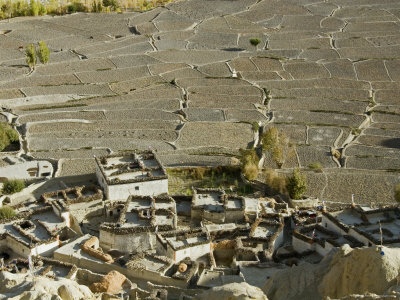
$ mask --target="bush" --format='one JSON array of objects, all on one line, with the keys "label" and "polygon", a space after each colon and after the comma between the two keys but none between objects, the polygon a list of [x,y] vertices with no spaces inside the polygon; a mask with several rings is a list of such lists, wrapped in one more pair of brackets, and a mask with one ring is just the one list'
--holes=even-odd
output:
[{"label": "bush", "polygon": [[252,128],[254,132],[258,132],[259,130],[259,123],[255,121],[255,122],[252,123]]},{"label": "bush", "polygon": [[25,188],[25,184],[23,180],[16,179],[10,180],[7,179],[3,184],[3,188],[2,190],[3,194],[13,194],[21,191]]},{"label": "bush", "polygon": [[113,10],[115,11],[116,10],[119,8],[119,5],[117,1],[115,0],[103,0],[103,6],[105,7],[109,7]]},{"label": "bush", "polygon": [[191,173],[192,178],[198,180],[203,180],[204,176],[205,173],[207,169],[206,168],[196,167],[198,168],[194,168]]},{"label": "bush", "polygon": [[87,11],[87,10],[86,6],[82,3],[78,1],[73,1],[69,6],[68,4],[67,9],[68,13],[85,12]]},{"label": "bush", "polygon": [[284,177],[277,174],[275,170],[270,169],[266,169],[263,174],[264,176],[264,181],[266,185],[267,185],[274,191],[281,194],[286,194],[287,192],[286,185],[286,181]]},{"label": "bush", "polygon": [[257,46],[257,45],[261,43],[261,40],[258,38],[251,38],[249,41],[251,45],[255,46],[256,48]]},{"label": "bush", "polygon": [[320,162],[315,162],[311,163],[307,166],[311,169],[315,170],[317,172],[322,172],[322,169],[323,167]]},{"label": "bush", "polygon": [[32,69],[35,67],[36,63],[36,56],[35,49],[33,44],[29,44],[26,48],[25,53],[27,65]]},{"label": "bush", "polygon": [[12,208],[8,206],[4,206],[0,208],[0,220],[5,219],[9,219],[15,216],[16,214],[16,213],[13,208]]},{"label": "bush", "polygon": [[293,172],[292,176],[287,179],[286,187],[288,191],[290,198],[296,200],[301,199],[304,194],[306,190],[306,180],[305,176],[301,173],[299,169],[295,169]]},{"label": "bush", "polygon": [[258,172],[258,168],[259,158],[255,150],[256,149],[241,149],[239,150],[240,154],[240,158],[243,175],[249,180],[253,180],[257,178]]},{"label": "bush", "polygon": [[50,52],[45,42],[43,41],[41,41],[37,44],[39,45],[39,49],[37,54],[41,63],[46,64],[49,60],[50,56]]},{"label": "bush", "polygon": [[0,151],[2,151],[11,143],[18,142],[19,140],[19,136],[17,131],[16,131],[7,124],[5,123],[0,123]]},{"label": "bush", "polygon": [[400,202],[400,184],[396,185],[394,188],[394,192],[395,200],[398,202]]},{"label": "bush", "polygon": [[249,163],[245,165],[243,169],[243,173],[247,180],[254,180],[257,178],[258,174],[258,169],[257,165],[256,165],[252,163]]}]

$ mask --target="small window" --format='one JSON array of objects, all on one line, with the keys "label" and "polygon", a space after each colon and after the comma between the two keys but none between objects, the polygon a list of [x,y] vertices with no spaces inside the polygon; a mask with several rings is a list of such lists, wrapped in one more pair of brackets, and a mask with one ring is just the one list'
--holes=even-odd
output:
[{"label": "small window", "polygon": [[139,190],[139,186],[137,186],[136,185],[135,190]]},{"label": "small window", "polygon": [[111,218],[113,215],[113,211],[110,211],[110,214],[109,214]]}]

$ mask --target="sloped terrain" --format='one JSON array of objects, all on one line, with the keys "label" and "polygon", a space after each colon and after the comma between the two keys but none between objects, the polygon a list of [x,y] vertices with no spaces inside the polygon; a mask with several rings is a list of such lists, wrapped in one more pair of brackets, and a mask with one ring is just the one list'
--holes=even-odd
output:
[{"label": "sloped terrain", "polygon": [[[283,166],[308,168],[309,164],[319,162],[323,167],[323,174],[309,173],[309,194],[326,200],[349,201],[351,194],[355,194],[358,202],[393,202],[393,186],[399,182],[400,158],[400,3],[396,0],[330,0],[323,2],[312,0],[265,0],[217,1],[184,0],[143,13],[134,12],[118,14],[76,14],[58,17],[18,18],[0,22],[0,101],[3,107],[12,108],[25,135],[27,152],[36,158],[82,158],[79,153],[85,152],[85,158],[90,165],[90,153],[151,148],[157,150],[166,166],[196,165],[200,155],[212,165],[225,164],[227,159],[217,153],[237,153],[239,148],[251,147],[257,138],[252,129],[252,122],[281,128],[297,145],[296,155]],[[30,74],[25,62],[23,46],[44,39],[51,51],[50,64],[40,65]],[[342,156],[339,161],[331,156],[331,149],[337,149]],[[250,45],[249,38],[258,38],[261,42],[256,46]],[[264,167],[276,167],[272,160],[265,160]],[[86,168],[77,167],[76,173],[84,172]]]}]

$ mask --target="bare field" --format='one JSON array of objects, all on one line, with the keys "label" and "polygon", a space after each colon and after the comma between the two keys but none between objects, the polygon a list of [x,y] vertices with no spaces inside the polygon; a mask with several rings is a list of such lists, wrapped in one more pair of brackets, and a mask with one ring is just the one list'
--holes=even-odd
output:
[{"label": "bare field", "polygon": [[[91,156],[122,150],[146,149],[150,147],[159,152],[164,163],[171,167],[232,165],[237,163],[238,149],[252,147],[266,127],[276,126],[286,134],[296,146],[296,155],[287,159],[282,169],[288,172],[294,167],[308,168],[309,163],[319,162],[323,167],[323,173],[306,172],[309,178],[309,193],[330,200],[348,201],[352,193],[366,201],[393,201],[392,185],[400,182],[399,168],[400,134],[400,26],[398,1],[352,1],[332,0],[327,2],[252,0],[231,1],[217,0],[206,6],[202,0],[183,0],[142,13],[76,14],[55,17],[17,18],[0,22],[0,70],[0,102],[3,108],[12,108],[13,120],[19,127],[27,146],[26,153],[38,158],[63,159],[62,175],[73,175],[92,171]],[[44,65],[39,63],[32,73],[26,65],[23,47],[44,39],[51,51],[50,63]],[[265,157],[264,168],[276,168],[271,157]],[[333,149],[342,155],[338,161],[331,156]],[[249,43],[250,38],[258,38],[261,42],[256,46]],[[254,132],[254,122],[259,124],[260,132]]]}]

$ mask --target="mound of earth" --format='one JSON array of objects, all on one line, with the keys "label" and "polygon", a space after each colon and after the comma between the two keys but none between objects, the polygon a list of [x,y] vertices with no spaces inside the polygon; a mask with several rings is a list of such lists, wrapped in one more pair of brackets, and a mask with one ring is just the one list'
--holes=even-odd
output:
[{"label": "mound of earth", "polygon": [[246,300],[251,299],[264,300],[268,300],[262,290],[257,287],[255,287],[244,282],[240,283],[231,283],[216,287],[214,287],[206,291],[195,297],[196,300],[207,300],[211,299],[228,300]]},{"label": "mound of earth", "polygon": [[400,266],[400,249],[396,248],[376,247],[353,249],[346,244],[336,252],[332,252],[328,255],[318,264],[303,263],[298,266],[294,266],[290,269],[283,270],[273,275],[263,286],[263,290],[269,299],[275,300],[284,299],[321,299],[326,297],[335,298],[339,298],[354,294],[360,294],[373,293],[382,295],[386,293],[396,285],[399,274]]},{"label": "mound of earth", "polygon": [[21,299],[26,300],[47,299],[51,300],[55,299],[70,300],[79,300],[83,299],[88,300],[95,298],[89,288],[83,285],[79,285],[77,282],[67,279],[54,280],[52,279],[40,276],[35,277],[34,282],[32,281],[32,277],[26,273],[27,274],[14,274],[4,271],[0,273],[0,299],[20,300]]}]

